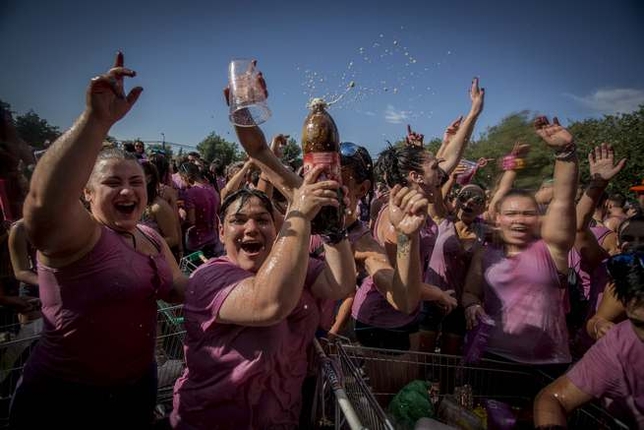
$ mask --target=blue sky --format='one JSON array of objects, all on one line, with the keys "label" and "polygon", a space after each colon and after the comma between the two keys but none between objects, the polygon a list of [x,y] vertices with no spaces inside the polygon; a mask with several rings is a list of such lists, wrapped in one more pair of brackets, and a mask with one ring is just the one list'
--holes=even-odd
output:
[{"label": "blue sky", "polygon": [[127,85],[142,85],[145,90],[133,111],[109,133],[120,139],[160,140],[163,132],[167,141],[195,145],[213,130],[231,141],[235,139],[220,90],[226,85],[228,61],[237,57],[255,57],[268,82],[273,117],[262,126],[266,134],[288,133],[299,140],[308,99],[312,96],[334,97],[352,81],[357,85],[331,111],[343,139],[365,145],[375,156],[387,141],[404,137],[406,124],[429,137],[440,136],[446,125],[469,109],[468,87],[473,76],[479,76],[487,92],[486,106],[477,126],[477,134],[511,113],[527,109],[572,120],[632,110],[644,102],[644,4],[640,1],[466,1],[314,2],[302,1],[260,2],[182,1],[126,2],[7,0],[0,2],[0,46],[4,59],[0,72],[0,97],[21,114],[32,108],[51,123],[66,130],[83,109],[85,88],[91,77],[108,69],[118,48],[124,50],[126,65],[139,72]]}]

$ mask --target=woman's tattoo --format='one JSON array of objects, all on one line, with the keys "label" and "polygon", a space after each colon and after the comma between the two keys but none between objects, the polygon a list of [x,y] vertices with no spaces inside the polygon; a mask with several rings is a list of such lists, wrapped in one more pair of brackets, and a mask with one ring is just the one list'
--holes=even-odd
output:
[{"label": "woman's tattoo", "polygon": [[411,242],[408,236],[404,234],[399,233],[398,235],[397,248],[397,253],[398,257],[405,257],[409,256],[410,252]]}]

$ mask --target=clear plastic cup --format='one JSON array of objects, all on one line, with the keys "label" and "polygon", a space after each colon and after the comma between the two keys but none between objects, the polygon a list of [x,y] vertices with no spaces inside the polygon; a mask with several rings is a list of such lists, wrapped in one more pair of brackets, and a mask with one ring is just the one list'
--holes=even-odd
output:
[{"label": "clear plastic cup", "polygon": [[246,59],[235,59],[230,62],[229,69],[229,100],[230,110],[229,117],[231,122],[237,126],[246,127],[252,127],[263,123],[270,118],[271,112],[267,104],[266,97],[266,93],[260,82],[254,60]]}]

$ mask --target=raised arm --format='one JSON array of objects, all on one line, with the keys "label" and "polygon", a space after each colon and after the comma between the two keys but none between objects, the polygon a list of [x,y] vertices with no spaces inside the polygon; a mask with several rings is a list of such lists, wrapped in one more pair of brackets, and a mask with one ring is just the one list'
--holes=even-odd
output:
[{"label": "raised arm", "polygon": [[488,211],[484,214],[484,218],[490,222],[494,222],[496,215],[496,204],[512,189],[517,176],[517,172],[525,166],[525,159],[530,149],[529,145],[520,142],[516,142],[511,152],[503,159],[502,166],[504,171],[494,192],[488,207]]},{"label": "raised arm", "polygon": [[558,270],[562,273],[568,273],[568,253],[574,244],[576,227],[575,200],[578,182],[578,161],[576,153],[576,148],[573,137],[568,130],[561,126],[557,118],[553,118],[553,124],[550,124],[547,118],[542,116],[535,119],[535,126],[537,133],[555,153],[555,159],[553,197],[543,221],[541,229],[541,235],[546,244]]},{"label": "raised arm", "polygon": [[443,138],[441,145],[435,154],[436,158],[443,158],[445,150],[449,145],[453,139],[461,125],[463,118],[461,114],[457,119],[452,122],[447,128],[444,133]]},{"label": "raised arm", "polygon": [[25,203],[24,214],[25,226],[30,240],[44,255],[53,257],[62,256],[67,257],[87,251],[98,238],[99,231],[98,226],[81,204],[80,197],[92,171],[98,153],[111,126],[127,114],[142,92],[142,87],[133,88],[126,97],[122,79],[135,76],[135,72],[123,66],[123,54],[118,52],[114,67],[106,74],[93,78],[86,93],[86,105],[85,110],[70,129],[61,136],[46,152],[36,167],[31,182],[31,187]]},{"label": "raised arm", "polygon": [[221,191],[220,195],[223,202],[227,195],[232,193],[238,190],[241,186],[249,170],[255,167],[253,160],[248,159],[243,165],[227,182],[225,187]]},{"label": "raised arm", "polygon": [[456,133],[452,139],[441,154],[442,161],[438,164],[448,176],[456,168],[462,157],[465,147],[473,132],[477,120],[483,109],[484,103],[485,90],[479,87],[479,78],[474,78],[470,89],[471,107],[470,111],[460,124]]},{"label": "raised arm", "polygon": [[[322,206],[329,205],[338,206],[337,193],[338,183],[334,181],[313,182],[323,169],[317,166],[308,173],[301,187],[297,189],[293,200],[277,238],[269,254],[255,275],[240,282],[228,295],[222,305],[217,318],[219,322],[252,326],[270,326],[286,318],[296,306],[300,298],[308,269],[310,232],[310,222]],[[355,271],[349,278],[353,286]],[[344,239],[340,244],[349,246]],[[236,221],[223,219],[224,223]],[[349,260],[353,261],[349,251]]]},{"label": "raised arm", "polygon": [[602,194],[605,190],[610,180],[618,174],[625,165],[626,159],[622,159],[616,165],[614,162],[614,152],[612,146],[605,143],[596,147],[589,153],[588,157],[590,172],[590,182],[576,206],[576,230],[575,247],[580,253],[583,259],[589,262],[593,267],[599,263],[608,256],[606,252],[598,243],[594,235],[590,229],[590,222]]}]

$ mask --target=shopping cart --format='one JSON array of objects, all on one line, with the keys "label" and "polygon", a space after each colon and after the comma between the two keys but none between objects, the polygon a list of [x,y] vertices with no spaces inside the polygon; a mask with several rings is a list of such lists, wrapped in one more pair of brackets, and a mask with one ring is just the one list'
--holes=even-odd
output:
[{"label": "shopping cart", "polygon": [[[475,364],[465,364],[461,357],[437,354],[368,348],[352,344],[345,341],[324,344],[336,375],[329,375],[328,366],[319,366],[323,381],[318,391],[318,422],[322,427],[330,422],[329,414],[334,414],[334,428],[353,430],[367,428],[372,430],[400,428],[384,408],[402,387],[414,380],[438,382],[440,396],[451,395],[465,385],[471,387],[473,405],[482,404],[484,399],[493,399],[505,402],[522,411],[519,420],[531,427],[532,402],[537,393],[553,379],[525,365],[489,360],[482,360]],[[592,403],[576,411],[569,419],[569,429],[615,429],[624,430],[628,428],[597,404]],[[351,405],[349,417],[343,413],[344,409],[337,406],[339,397],[329,396],[333,379],[335,386],[339,385]]]},{"label": "shopping cart", "polygon": [[207,257],[203,253],[202,251],[198,251],[181,258],[180,263],[180,269],[184,275],[188,276],[202,264],[208,261]]},{"label": "shopping cart", "polygon": [[[157,333],[156,356],[158,371],[158,402],[162,411],[167,412],[171,406],[172,390],[175,381],[183,372],[185,365],[183,350],[183,341],[185,334],[183,315],[183,305],[170,305],[162,301],[157,301]],[[18,381],[31,352],[40,338],[40,333],[42,329],[42,318],[26,324],[13,324],[0,327],[0,428],[4,428],[8,424],[9,406]]]}]

